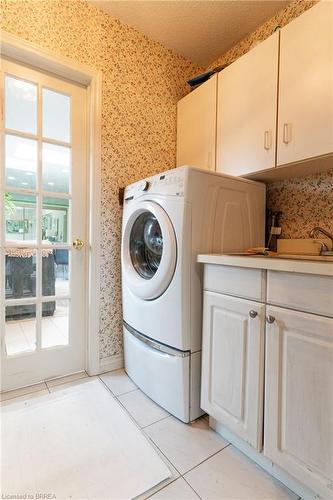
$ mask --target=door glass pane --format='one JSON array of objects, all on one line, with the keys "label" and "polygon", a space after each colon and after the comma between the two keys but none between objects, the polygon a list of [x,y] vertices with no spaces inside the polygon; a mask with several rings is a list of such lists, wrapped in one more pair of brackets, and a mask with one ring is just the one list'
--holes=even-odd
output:
[{"label": "door glass pane", "polygon": [[43,143],[42,157],[43,159],[43,189],[47,191],[56,192],[69,193],[71,162],[71,152],[70,148],[46,143]]},{"label": "door glass pane", "polygon": [[44,197],[43,202],[42,241],[44,242],[53,243],[67,243],[68,239],[69,208],[69,200],[67,199]]},{"label": "door glass pane", "polygon": [[17,242],[21,241],[28,242],[35,242],[36,238],[36,196],[17,193],[5,193],[5,208],[6,230],[6,242],[14,241]]},{"label": "door glass pane", "polygon": [[9,76],[5,76],[5,126],[12,129],[33,134],[37,134],[37,85]]},{"label": "door glass pane", "polygon": [[13,299],[31,297],[36,297],[36,250],[24,248],[5,248],[5,299]]},{"label": "door glass pane", "polygon": [[37,141],[7,134],[5,144],[5,164],[6,184],[11,187],[30,189],[36,189],[37,157]]},{"label": "door glass pane", "polygon": [[25,352],[36,350],[36,305],[32,304],[8,306],[5,309],[5,341],[6,351],[8,355],[12,355]]},{"label": "door glass pane", "polygon": [[[45,250],[43,252],[43,267],[42,290],[43,296],[69,296],[69,256],[70,252],[66,249]],[[47,251],[49,254],[45,255]]]},{"label": "door glass pane", "polygon": [[61,93],[44,88],[42,91],[43,136],[48,138],[65,142],[70,142],[70,97]]},{"label": "door glass pane", "polygon": [[41,342],[42,348],[52,347],[59,345],[68,345],[69,341],[69,300],[57,300],[54,301],[43,303],[43,312],[42,327]]},{"label": "door glass pane", "polygon": [[160,226],[155,216],[149,212],[144,212],[137,218],[133,225],[130,236],[130,252],[132,263],[135,269],[140,276],[145,279],[151,279],[157,271],[162,257],[163,247],[163,238]]}]

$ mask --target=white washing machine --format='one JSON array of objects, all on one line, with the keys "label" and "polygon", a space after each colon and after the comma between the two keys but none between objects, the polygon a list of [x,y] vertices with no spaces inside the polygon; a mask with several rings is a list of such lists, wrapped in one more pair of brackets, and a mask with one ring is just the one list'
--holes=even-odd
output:
[{"label": "white washing machine", "polygon": [[225,253],[241,251],[249,247],[264,245],[265,195],[265,186],[261,183],[196,169],[185,166],[168,171],[128,186],[125,191],[122,236],[122,285],[125,369],[129,376],[150,398],[182,421],[189,422],[203,414],[200,405],[201,337],[202,317],[202,268],[196,261],[198,253]]}]

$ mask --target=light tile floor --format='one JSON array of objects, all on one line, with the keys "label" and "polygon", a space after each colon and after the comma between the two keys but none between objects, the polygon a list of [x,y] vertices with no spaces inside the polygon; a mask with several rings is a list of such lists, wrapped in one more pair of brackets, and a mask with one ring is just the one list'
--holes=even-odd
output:
[{"label": "light tile floor", "polygon": [[100,374],[100,378],[107,386],[113,393],[115,396],[119,396],[137,389],[137,387],[121,368],[121,370],[117,370],[101,375]]},{"label": "light tile floor", "polygon": [[171,416],[161,421],[155,423],[144,429],[146,433],[182,475],[230,444],[226,441],[210,428],[206,419],[202,418],[189,425],[184,424],[174,417]]},{"label": "light tile floor", "polygon": [[[278,481],[274,479],[253,462],[209,428],[207,417],[203,417],[191,424],[184,424],[173,417],[143,394],[128,377],[122,369],[98,376],[110,391],[110,395],[118,400],[137,424],[172,471],[172,477],[137,499],[143,500],[148,498],[166,500],[192,500],[200,498],[204,500],[228,500],[233,499],[256,500],[278,500],[287,499],[296,500],[298,497]],[[2,405],[11,403],[14,398],[27,399],[42,392],[60,390],[67,386],[85,383],[87,375],[85,371],[26,388],[2,394]]]},{"label": "light tile floor", "polygon": [[155,403],[149,398],[139,389],[129,392],[125,394],[117,396],[120,402],[131,415],[141,428],[146,427],[168,417],[169,417],[169,413]]},{"label": "light tile floor", "polygon": [[258,500],[277,499],[297,499],[298,497],[278,481],[274,479],[232,445],[231,445],[194,468],[184,476],[185,479],[197,493],[202,498],[213,499],[254,499]]}]

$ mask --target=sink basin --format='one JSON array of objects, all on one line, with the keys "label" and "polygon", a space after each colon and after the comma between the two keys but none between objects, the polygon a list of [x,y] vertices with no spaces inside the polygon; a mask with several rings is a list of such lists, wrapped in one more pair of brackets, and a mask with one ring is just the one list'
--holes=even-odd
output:
[{"label": "sink basin", "polygon": [[[332,245],[331,241],[327,239],[317,240],[312,238],[304,239],[279,239],[277,241],[277,253],[267,255],[251,253],[248,251],[236,253],[230,253],[227,255],[252,256],[266,258],[272,258],[296,260],[322,262],[333,262],[333,255],[329,255],[332,251]],[[328,255],[320,255],[322,244],[329,249]],[[253,250],[263,250],[263,247],[259,247]]]},{"label": "sink basin", "polygon": [[252,254],[244,252],[245,253],[230,253],[225,255],[236,256],[241,256],[254,257],[266,259],[270,259],[275,258],[280,259],[303,260],[309,261],[324,262],[333,262],[333,256],[310,255],[302,254],[296,254],[282,253],[271,255],[256,254]]}]

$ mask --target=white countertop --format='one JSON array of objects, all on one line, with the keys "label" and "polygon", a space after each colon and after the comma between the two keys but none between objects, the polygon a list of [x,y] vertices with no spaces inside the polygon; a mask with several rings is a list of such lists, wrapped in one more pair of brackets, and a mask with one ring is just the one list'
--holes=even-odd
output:
[{"label": "white countertop", "polygon": [[197,261],[201,263],[239,267],[262,269],[310,274],[333,276],[333,257],[309,257],[303,258],[277,257],[270,257],[258,255],[239,255],[217,254],[203,254],[197,256]]}]

